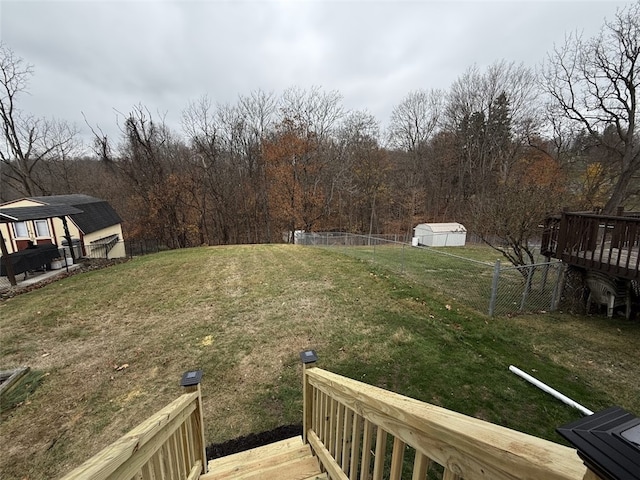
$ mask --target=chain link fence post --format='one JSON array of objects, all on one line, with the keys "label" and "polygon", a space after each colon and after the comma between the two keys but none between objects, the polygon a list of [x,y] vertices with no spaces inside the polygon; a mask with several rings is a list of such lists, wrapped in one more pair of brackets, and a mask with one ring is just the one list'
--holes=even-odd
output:
[{"label": "chain link fence post", "polygon": [[557,275],[557,281],[555,286],[553,292],[550,308],[551,311],[555,311],[559,308],[560,300],[562,295],[562,291],[564,287],[565,278],[567,267],[563,262],[560,266],[559,271]]},{"label": "chain link fence post", "polygon": [[[372,263],[375,264],[376,256],[376,243],[378,243],[374,241],[373,244]],[[370,246],[372,242],[372,239],[370,235],[368,239]]]},{"label": "chain link fence post", "polygon": [[501,260],[497,259],[495,264],[493,277],[492,284],[488,315],[492,318],[494,314],[497,295],[498,285],[500,273],[500,261]]},{"label": "chain link fence post", "polygon": [[528,269],[527,277],[525,286],[523,290],[522,298],[520,306],[520,312],[524,311],[525,306],[528,295],[531,288],[533,271],[534,272],[536,267],[532,266],[524,267]]},{"label": "chain link fence post", "polygon": [[545,290],[548,279],[548,275],[550,266],[550,261],[551,261],[549,257],[546,257],[546,262],[543,268],[543,273],[541,285],[541,291]]}]

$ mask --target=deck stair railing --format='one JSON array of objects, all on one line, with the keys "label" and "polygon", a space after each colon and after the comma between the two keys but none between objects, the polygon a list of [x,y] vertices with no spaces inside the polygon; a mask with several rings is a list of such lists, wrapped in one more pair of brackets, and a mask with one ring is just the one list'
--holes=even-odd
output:
[{"label": "deck stair railing", "polygon": [[185,387],[186,392],[171,403],[65,476],[60,480],[104,480],[126,479],[145,480],[197,480],[207,467],[203,426],[201,393],[199,383]]},{"label": "deck stair railing", "polygon": [[444,480],[463,480],[485,479],[508,480],[520,479],[539,480],[573,480],[596,479],[592,472],[588,471],[574,449],[425,403],[317,368],[313,362],[305,365],[303,376],[304,410],[304,438],[311,446],[330,478],[334,480],[395,479],[406,478],[425,480],[429,469]]},{"label": "deck stair railing", "polygon": [[[598,480],[597,476],[585,467],[574,449],[454,412],[341,376],[315,367],[316,354],[309,350],[303,370],[303,435],[327,476],[333,480],[429,479],[456,480],[494,479],[499,480]],[[207,470],[200,390],[198,384],[187,387],[189,391],[64,477],[63,480],[82,479],[195,480],[212,476]],[[313,478],[327,478],[314,473]]]}]

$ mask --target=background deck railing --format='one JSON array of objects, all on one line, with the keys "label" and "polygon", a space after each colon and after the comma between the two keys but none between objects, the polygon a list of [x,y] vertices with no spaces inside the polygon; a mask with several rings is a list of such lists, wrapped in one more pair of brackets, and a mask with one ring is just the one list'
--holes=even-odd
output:
[{"label": "background deck railing", "polygon": [[544,255],[557,258],[569,264],[632,280],[640,277],[640,219],[636,212],[629,212],[616,216],[608,216],[589,213],[571,213],[565,212],[560,216],[554,216],[546,218],[541,250]]},{"label": "background deck railing", "polygon": [[578,480],[596,478],[586,468],[573,449],[548,441],[422,402],[316,368],[304,367],[304,438],[311,446],[331,479],[390,479],[411,478],[415,480],[437,477],[446,480],[494,479],[499,480],[527,479],[534,480]]},{"label": "background deck railing", "polygon": [[66,480],[84,479],[88,480],[117,479],[156,480],[197,480],[202,472],[206,472],[206,457],[202,416],[201,397],[199,386],[186,387],[188,392],[182,395],[174,401],[61,479]]}]

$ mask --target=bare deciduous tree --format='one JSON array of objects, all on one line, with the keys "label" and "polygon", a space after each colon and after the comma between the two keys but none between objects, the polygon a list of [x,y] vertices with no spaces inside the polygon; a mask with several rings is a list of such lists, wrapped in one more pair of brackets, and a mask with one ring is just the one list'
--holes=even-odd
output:
[{"label": "bare deciduous tree", "polygon": [[634,177],[640,170],[640,147],[638,97],[640,89],[640,1],[618,11],[612,21],[605,21],[600,34],[590,39],[583,39],[578,33],[568,36],[564,44],[551,52],[543,66],[543,87],[552,99],[557,113],[569,119],[587,132],[594,142],[608,151],[608,164],[606,168],[614,172],[616,178],[604,209],[604,213],[612,213],[629,198],[631,193],[629,187]]},{"label": "bare deciduous tree", "polygon": [[6,45],[0,43],[0,117],[2,121],[2,140],[0,144],[0,160],[7,167],[4,171],[9,184],[23,195],[31,196],[51,193],[44,182],[37,176],[37,165],[44,160],[68,155],[70,149],[74,148],[74,143],[77,132],[76,128],[64,121],[42,119],[23,113],[17,106],[18,97],[26,91],[29,80],[33,73],[33,67],[25,62]]},{"label": "bare deciduous tree", "polygon": [[336,138],[341,157],[336,185],[338,203],[336,210],[339,217],[337,224],[338,228],[347,227],[349,231],[363,233],[379,233],[381,229],[380,212],[388,203],[388,189],[386,185],[387,176],[390,170],[386,153],[379,146],[380,126],[374,116],[367,111],[354,111],[347,114]]},{"label": "bare deciduous tree", "polygon": [[438,130],[445,98],[444,92],[437,90],[420,90],[410,92],[392,111],[388,133],[388,141],[390,146],[396,150],[394,162],[400,177],[404,179],[404,184],[401,188],[407,193],[403,203],[405,230],[409,233],[418,216],[423,219],[431,213],[427,210],[433,209],[432,202],[427,199],[432,188],[432,168],[433,159],[429,154],[429,144]]},{"label": "bare deciduous tree", "polygon": [[470,202],[470,218],[468,225],[485,243],[501,253],[515,265],[535,264],[534,244],[540,233],[539,225],[544,218],[560,208],[565,189],[566,183],[562,170],[554,159],[538,149],[528,148],[514,167],[513,175],[507,181],[494,186],[492,195],[480,200]]},{"label": "bare deciduous tree", "polygon": [[338,152],[334,147],[333,139],[345,114],[342,104],[342,96],[336,91],[325,91],[318,87],[314,87],[307,91],[293,86],[285,91],[279,103],[281,119],[270,145],[272,165],[275,160],[286,161],[281,155],[288,155],[292,173],[295,178],[293,183],[298,189],[296,196],[300,197],[297,203],[298,218],[291,217],[289,224],[290,234],[293,239],[293,231],[300,228],[309,231],[327,217],[334,199],[335,187],[339,170],[337,164],[340,158]]},{"label": "bare deciduous tree", "polygon": [[534,71],[522,65],[502,60],[493,63],[483,72],[475,65],[470,67],[452,84],[448,96],[444,121],[449,129],[454,129],[465,116],[470,116],[475,112],[481,112],[488,117],[491,109],[499,97],[503,94],[507,96],[510,106],[514,127],[518,130],[525,129],[536,115],[537,104],[536,99],[537,95]]},{"label": "bare deciduous tree", "polygon": [[499,61],[489,66],[483,73],[476,66],[470,67],[459,79],[454,82],[448,95],[445,122],[449,131],[456,133],[460,147],[458,181],[459,190],[458,197],[461,201],[477,192],[491,188],[491,183],[498,181],[505,181],[510,169],[530,134],[531,129],[537,114],[535,74],[523,65]]},{"label": "bare deciduous tree", "polygon": [[414,152],[424,148],[436,131],[444,102],[444,93],[438,90],[425,91],[420,90],[411,92],[397,105],[392,109],[389,131],[389,142],[392,147],[409,152]]}]

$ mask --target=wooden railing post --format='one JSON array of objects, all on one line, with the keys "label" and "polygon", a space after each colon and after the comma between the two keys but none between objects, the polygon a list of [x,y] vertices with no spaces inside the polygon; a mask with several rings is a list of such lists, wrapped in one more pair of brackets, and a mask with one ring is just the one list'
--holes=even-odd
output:
[{"label": "wooden railing post", "polygon": [[204,426],[201,389],[200,384],[202,378],[203,372],[200,370],[196,371],[190,371],[184,373],[180,383],[187,393],[196,392],[198,393],[196,409],[193,413],[193,435],[196,442],[196,452],[202,463],[202,473],[207,473],[208,465],[207,466],[206,446],[204,434]]},{"label": "wooden railing post", "polygon": [[[623,237],[624,233],[627,228],[627,222],[624,221],[624,219],[615,219],[613,229],[611,236],[611,248],[621,248],[621,241]],[[619,206],[616,211],[615,216],[618,217],[623,217],[624,213],[624,206]]]},{"label": "wooden railing post", "polygon": [[601,480],[601,478],[591,470],[589,469],[588,468],[582,480]]},{"label": "wooden railing post", "polygon": [[300,352],[300,356],[303,366],[303,441],[308,444],[308,431],[312,428],[313,422],[313,391],[307,376],[307,370],[316,366],[317,360],[318,358],[315,351],[311,350]]},{"label": "wooden railing post", "polygon": [[560,216],[554,215],[546,218],[544,224],[543,232],[541,242],[541,253],[546,257],[556,257],[557,251],[557,242],[560,223]]},{"label": "wooden railing post", "polygon": [[556,253],[556,258],[561,259],[567,247],[567,241],[568,219],[567,212],[563,211],[560,219],[557,238]]}]

